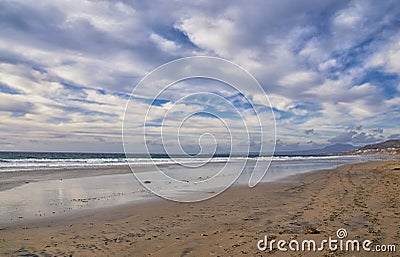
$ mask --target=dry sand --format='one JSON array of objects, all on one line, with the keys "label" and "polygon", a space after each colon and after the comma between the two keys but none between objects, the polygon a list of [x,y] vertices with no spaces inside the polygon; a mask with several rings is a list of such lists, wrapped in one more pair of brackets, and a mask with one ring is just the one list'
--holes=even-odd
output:
[{"label": "dry sand", "polygon": [[[400,161],[368,163],[344,166],[333,170],[321,171],[295,176],[276,182],[262,184],[253,189],[242,187],[235,187],[210,200],[191,204],[175,203],[162,200],[145,204],[129,205],[81,213],[77,216],[66,217],[19,224],[1,228],[0,233],[0,255],[9,256],[182,256],[400,256]],[[257,242],[266,235],[271,239],[296,240],[313,239],[318,242],[329,237],[336,238],[336,231],[340,228],[345,228],[348,233],[348,239],[371,240],[376,244],[396,244],[397,251],[392,253],[329,251],[327,245],[323,252],[301,252],[261,251],[257,249]],[[315,228],[320,234],[307,234],[307,228]]]}]

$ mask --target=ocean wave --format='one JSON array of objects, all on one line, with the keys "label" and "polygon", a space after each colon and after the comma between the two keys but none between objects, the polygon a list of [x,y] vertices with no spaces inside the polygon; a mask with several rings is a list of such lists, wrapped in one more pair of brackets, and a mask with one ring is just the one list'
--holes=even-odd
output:
[{"label": "ocean wave", "polygon": [[207,162],[214,163],[222,163],[230,161],[241,161],[245,160],[254,161],[270,161],[277,162],[308,161],[325,161],[348,158],[357,158],[357,156],[352,156],[280,156],[268,157],[264,156],[256,157],[216,157],[209,160],[206,158],[197,157],[185,158],[75,158],[65,159],[61,158],[57,159],[51,158],[32,158],[0,159],[0,172],[9,171],[27,170],[60,169],[98,168],[107,168],[127,166],[127,165],[140,167],[144,167],[154,165],[174,165],[178,164],[187,165]]},{"label": "ocean wave", "polygon": [[[25,159],[3,159],[0,163],[0,171],[36,170],[47,169],[63,169],[86,168],[105,168],[110,167],[125,166],[129,165],[134,166],[168,165],[180,164],[203,163],[205,159],[203,158],[182,158],[178,159],[162,158],[153,159],[147,158],[100,158],[78,159],[46,159],[42,158],[38,159],[30,158]],[[224,162],[228,161],[228,158],[214,158],[209,161],[213,163],[220,162]]]},{"label": "ocean wave", "polygon": [[[286,161],[305,160],[331,160],[347,158],[359,158],[359,156],[353,155],[345,155],[337,156],[333,155],[331,156],[275,156],[273,157],[273,161]],[[265,158],[263,157],[259,157],[260,159]]]}]

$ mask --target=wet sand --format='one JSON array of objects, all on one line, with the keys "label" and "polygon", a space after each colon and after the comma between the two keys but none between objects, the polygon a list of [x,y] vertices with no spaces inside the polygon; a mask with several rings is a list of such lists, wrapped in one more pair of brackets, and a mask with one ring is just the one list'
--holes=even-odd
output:
[{"label": "wet sand", "polygon": [[75,169],[69,169],[67,173],[64,169],[52,170],[53,169],[44,170],[39,170],[31,171],[31,170],[15,172],[15,171],[4,172],[0,172],[0,191],[6,190],[28,183],[49,180],[69,179],[73,178],[88,177],[106,175],[124,174],[131,173],[129,166],[120,166],[122,167],[104,168],[99,169],[97,168]]},{"label": "wet sand", "polygon": [[[400,256],[400,202],[398,198],[400,194],[400,160],[387,162],[373,162],[343,166],[333,170],[318,171],[294,176],[275,182],[263,183],[252,189],[237,186],[210,200],[191,204],[178,203],[161,200],[149,203],[124,205],[117,207],[85,211],[66,217],[50,218],[34,222],[22,221],[21,223],[2,226],[0,230],[0,255],[9,256],[149,256]],[[329,237],[336,238],[336,231],[340,228],[346,228],[349,239],[370,240],[375,244],[396,244],[396,252],[392,253],[330,251],[327,247],[321,252],[283,252],[276,249],[272,251],[259,251],[256,243],[267,235],[269,240],[314,240],[318,242]]]}]

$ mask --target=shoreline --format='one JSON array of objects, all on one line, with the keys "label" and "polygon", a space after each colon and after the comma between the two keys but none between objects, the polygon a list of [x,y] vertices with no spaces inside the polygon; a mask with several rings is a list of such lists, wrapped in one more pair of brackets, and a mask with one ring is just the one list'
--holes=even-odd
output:
[{"label": "shoreline", "polygon": [[[17,226],[27,225],[48,224],[68,220],[78,219],[83,217],[95,215],[96,213],[107,212],[113,209],[121,209],[137,207],[140,208],[157,204],[167,203],[174,204],[193,204],[191,203],[181,203],[166,199],[148,192],[150,197],[146,199],[132,201],[112,206],[107,206],[88,209],[75,210],[74,212],[61,214],[54,216],[42,217],[40,218],[24,219],[17,222],[0,223],[0,229],[4,228],[19,227]],[[281,184],[294,183],[305,180],[307,175],[313,175],[313,173],[319,173],[327,171],[332,169],[324,169],[320,170],[315,170],[304,173],[290,175],[273,181],[261,182],[256,186],[264,187],[270,185],[268,184],[275,185]],[[128,167],[129,171],[124,173],[98,172],[93,173],[84,177],[128,174],[131,172]],[[247,185],[239,184],[234,184],[225,191],[230,190],[234,188],[240,191],[250,189]],[[64,179],[78,178],[82,177],[76,173],[76,176],[71,176]],[[219,194],[209,199],[210,200],[219,196]],[[106,170],[111,170],[114,168],[110,168]],[[44,179],[37,181],[46,181]],[[224,190],[220,195],[225,193]],[[339,165],[344,166],[349,164]],[[76,169],[77,172],[81,170]],[[50,180],[57,180],[53,178]],[[192,203],[196,204],[197,202]]]},{"label": "shoreline", "polygon": [[[90,256],[123,255],[147,256],[151,253],[155,256],[235,256],[239,255],[258,256],[269,254],[276,256],[287,256],[283,251],[263,252],[257,249],[256,243],[266,235],[280,239],[298,238],[296,239],[310,238],[321,239],[328,236],[334,236],[337,229],[343,227],[348,230],[350,238],[372,239],[379,243],[397,243],[400,239],[400,207],[397,198],[400,192],[400,161],[383,161],[346,165],[330,170],[315,171],[261,184],[252,189],[240,186],[230,188],[220,195],[209,200],[197,203],[179,203],[162,200],[150,203],[129,204],[113,207],[82,212],[77,216],[49,219],[31,223],[25,222],[2,227],[0,237],[0,254],[8,255],[37,254]],[[305,256],[319,256],[323,253],[337,255],[327,251],[312,253],[307,252]],[[312,227],[318,230],[319,234],[306,234],[306,227]],[[363,253],[362,256],[377,256],[370,253]]]},{"label": "shoreline", "polygon": [[[114,166],[97,167],[99,166],[76,168],[77,167],[65,168],[31,169],[16,171],[0,171],[0,192],[7,190],[26,184],[48,180],[57,180],[79,178],[92,177],[106,175],[115,175],[132,173],[130,166],[127,164]],[[381,156],[377,159],[375,155],[371,155],[371,160],[360,158],[361,162],[380,160],[386,160],[387,156]],[[139,166],[136,168],[142,172],[152,170],[151,166]],[[335,158],[335,157],[339,158],[344,156],[317,156],[325,158],[328,157]],[[160,166],[172,166],[172,164],[160,164]],[[361,155],[350,155],[346,157],[355,157]],[[389,158],[388,160],[393,160],[393,158]],[[339,164],[343,166],[347,164]],[[318,171],[318,168],[314,169]],[[309,172],[314,170],[310,170]]]},{"label": "shoreline", "polygon": [[[112,175],[132,173],[129,164],[124,164],[122,165],[98,167],[98,166],[77,168],[79,167],[53,168],[44,168],[30,169],[15,171],[2,171],[0,168],[0,191],[11,189],[26,184],[47,180],[53,180],[100,176],[103,175]],[[144,165],[140,165],[136,168],[141,172],[145,172],[154,169],[154,167]],[[307,157],[336,158],[344,157],[339,155],[337,156],[304,156]],[[160,167],[173,166],[173,164],[159,164]],[[345,155],[348,157],[361,157],[358,155]],[[377,158],[374,154],[371,158]],[[377,159],[386,160],[382,157]],[[368,161],[367,158],[361,161]]]}]

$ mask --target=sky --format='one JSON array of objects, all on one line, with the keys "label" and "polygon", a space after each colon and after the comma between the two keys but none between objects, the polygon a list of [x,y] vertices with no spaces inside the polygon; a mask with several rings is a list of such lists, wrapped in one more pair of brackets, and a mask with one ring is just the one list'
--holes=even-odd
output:
[{"label": "sky", "polygon": [[[336,0],[316,1],[280,1],[111,1],[3,0],[0,4],[0,151],[72,151],[123,152],[121,132],[125,108],[134,86],[149,72],[169,61],[188,56],[212,56],[226,59],[239,65],[251,73],[259,82],[268,96],[276,119],[276,147],[278,151],[319,148],[336,143],[352,144],[358,146],[400,137],[400,6],[397,1],[340,1]],[[173,127],[177,124],[160,123],[160,118],[173,106],[186,113],[206,110],[209,99],[196,99],[176,104],[187,90],[225,92],[223,87],[214,81],[194,81],[178,84],[152,107],[155,111],[153,127]],[[187,128],[199,127],[195,138],[208,130],[217,134],[225,127],[209,115],[198,115],[189,122]],[[133,99],[138,117],[146,111],[146,96],[136,95]],[[183,148],[197,144],[188,137],[183,137]],[[238,94],[227,90],[224,99],[240,98]],[[249,109],[237,99],[235,105],[242,113]],[[246,97],[253,100],[260,96],[248,91]],[[136,133],[140,134],[143,128],[139,127]],[[210,142],[216,139],[206,135]]]}]

